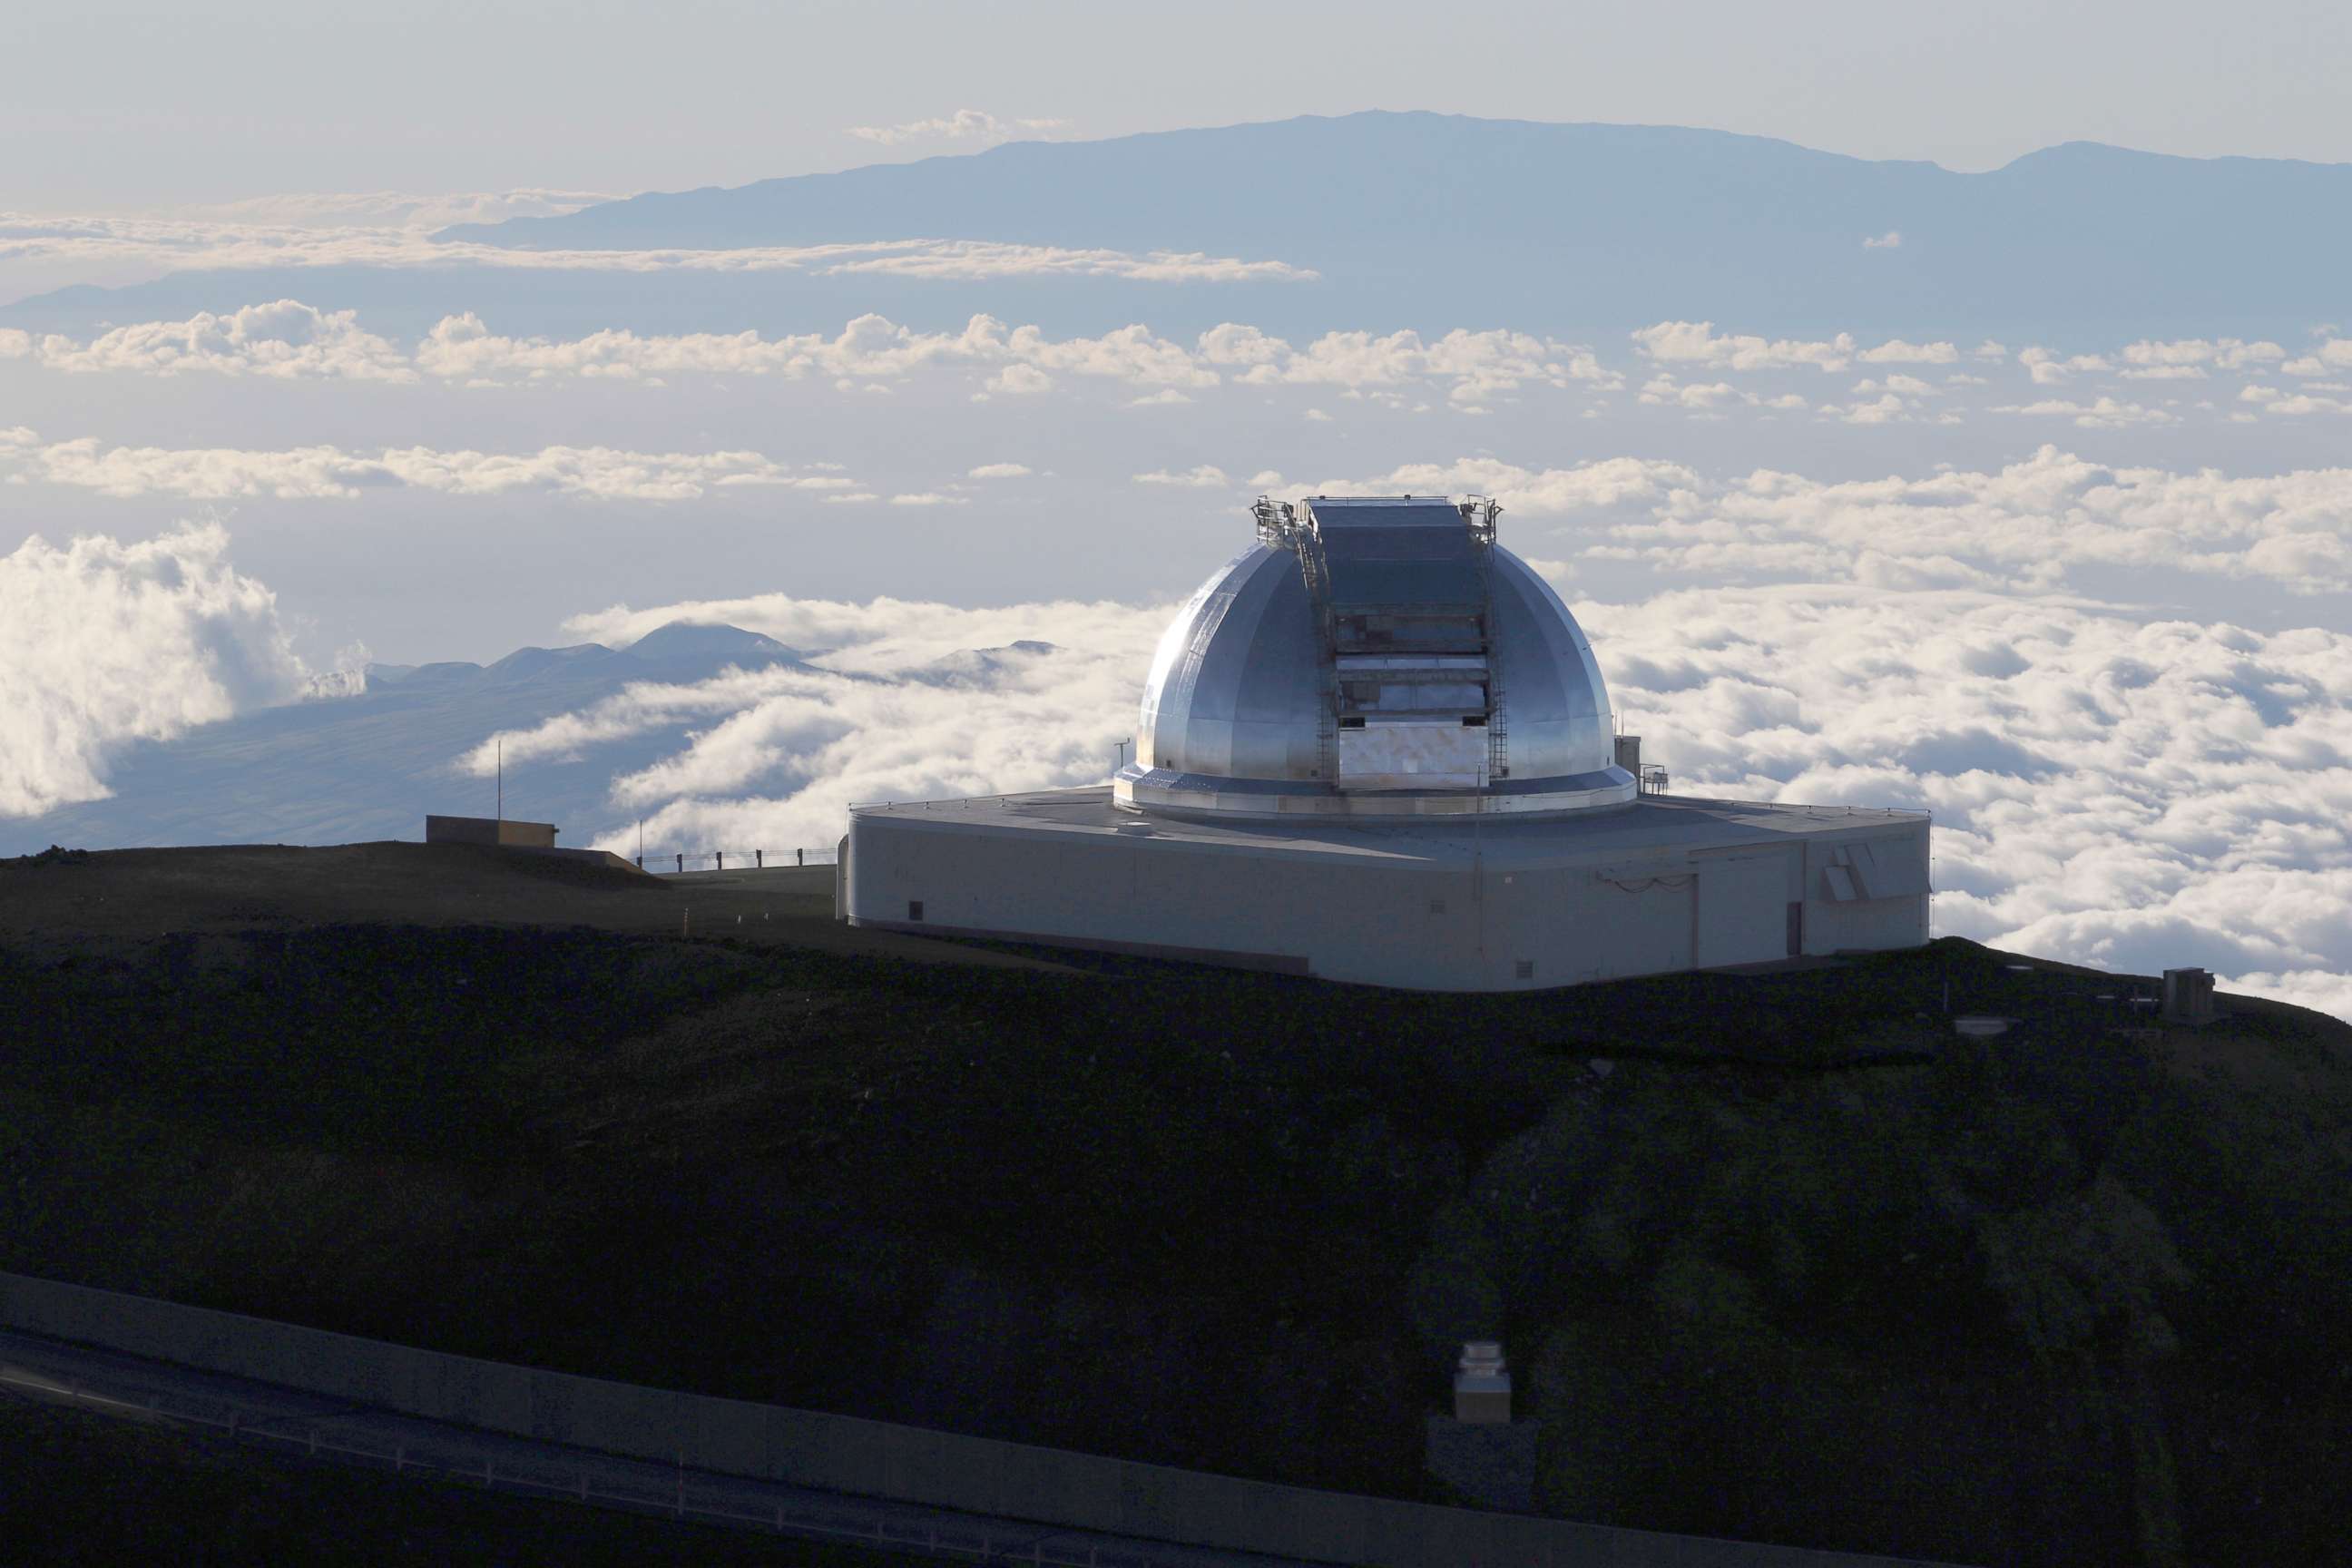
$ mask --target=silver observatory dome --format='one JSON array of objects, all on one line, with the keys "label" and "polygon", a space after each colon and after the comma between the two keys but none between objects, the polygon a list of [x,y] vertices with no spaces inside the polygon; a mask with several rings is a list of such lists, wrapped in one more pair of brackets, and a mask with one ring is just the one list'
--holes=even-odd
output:
[{"label": "silver observatory dome", "polygon": [[1259,542],[1227,563],[1195,593],[1162,636],[1145,689],[1132,762],[1115,777],[1115,800],[1132,809],[1265,816],[1347,816],[1559,813],[1624,805],[1637,795],[1634,776],[1617,765],[1606,687],[1586,638],[1559,595],[1520,559],[1494,542],[1496,506],[1481,499],[1317,498],[1293,504],[1256,503]]}]

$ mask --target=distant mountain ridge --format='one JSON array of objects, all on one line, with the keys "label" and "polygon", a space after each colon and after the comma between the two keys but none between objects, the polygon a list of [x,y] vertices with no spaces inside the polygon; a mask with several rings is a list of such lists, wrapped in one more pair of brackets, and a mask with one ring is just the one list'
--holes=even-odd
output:
[{"label": "distant mountain ridge", "polygon": [[414,334],[468,309],[508,332],[827,331],[869,310],[925,330],[950,329],[981,311],[1059,333],[1098,333],[1139,321],[1174,336],[1235,321],[1296,338],[1335,330],[1506,328],[1599,343],[1663,320],[1711,320],[1730,331],[2021,340],[2104,348],[2120,335],[2300,337],[2310,327],[2352,315],[2352,164],[2166,156],[2078,141],[2047,148],[1984,174],[1821,152],[1775,139],[1691,128],[1494,121],[1423,112],[1370,111],[1079,142],[1013,142],[976,154],[630,197],[565,215],[444,229],[441,237],[517,251],[789,247],[926,238],[1278,261],[1316,273],[1312,280],[1156,281],[1061,270],[976,277],[801,268],[672,273],[447,263],[394,269],[355,266],[192,272],[122,289],[67,289],[0,310],[0,322],[37,331],[87,331],[100,322],[177,318],[283,296],[362,313],[377,331]]},{"label": "distant mountain ridge", "polygon": [[746,663],[798,662],[803,656],[770,637],[736,627],[673,622],[618,649],[593,643],[553,648],[526,647],[487,666],[460,661],[439,661],[419,666],[372,663],[365,668],[369,690],[404,683],[415,685],[476,681],[494,685],[510,685],[530,680],[571,679],[591,670],[608,671],[619,661],[626,664],[625,679],[646,679],[667,675],[679,663],[698,667],[712,661]]},{"label": "distant mountain ridge", "polygon": [[[693,683],[730,667],[805,666],[804,656],[771,637],[731,626],[671,623],[617,650],[597,644],[522,648],[488,666],[457,661],[368,667],[363,692],[262,709],[196,729],[171,742],[141,742],[120,758],[108,779],[113,795],[27,818],[0,818],[0,855],[28,852],[56,842],[91,848],[238,842],[324,844],[420,837],[425,814],[489,815],[495,786],[457,772],[452,763],[497,731],[526,729],[615,694],[633,682]],[[612,823],[611,779],[677,750],[683,731],[671,726],[596,746],[593,757],[542,759],[508,769],[506,814],[523,819],[554,821],[575,847]]]},{"label": "distant mountain ridge", "polygon": [[2352,165],[2243,158],[2187,159],[2077,141],[2038,151],[1986,174],[1958,174],[1925,162],[1874,162],[1761,137],[1675,127],[1556,124],[1373,111],[1074,142],[1014,142],[971,155],[627,198],[562,216],[455,227],[444,236],[514,248],[741,247],[929,237],[1276,258],[1323,275],[1292,291],[1359,300],[1360,325],[1431,324],[1433,297],[1457,300],[1447,321],[1558,330],[1711,316],[1727,323],[1992,331],[2051,321],[2140,322],[2328,320],[2352,304],[2343,255],[2352,237]]}]

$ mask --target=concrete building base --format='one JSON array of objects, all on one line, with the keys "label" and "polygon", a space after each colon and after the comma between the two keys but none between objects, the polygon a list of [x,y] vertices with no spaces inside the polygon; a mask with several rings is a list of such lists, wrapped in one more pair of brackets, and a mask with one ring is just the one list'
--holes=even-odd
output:
[{"label": "concrete building base", "polygon": [[1215,820],[1118,809],[1108,787],[856,808],[840,869],[839,908],[852,925],[1125,952],[1425,991],[1512,991],[1817,954],[1916,946],[1927,938],[1927,816],[1914,813],[1646,795],[1623,807],[1533,820],[1505,816],[1321,821]]}]

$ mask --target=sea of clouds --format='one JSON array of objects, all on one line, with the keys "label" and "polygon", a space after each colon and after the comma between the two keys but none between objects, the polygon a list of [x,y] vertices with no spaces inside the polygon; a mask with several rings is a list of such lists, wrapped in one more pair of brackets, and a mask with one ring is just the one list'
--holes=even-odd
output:
[{"label": "sea of clouds", "polygon": [[[1614,394],[1634,384],[1639,402],[1710,415],[1742,406],[1822,414],[1851,423],[1939,422],[1998,374],[2009,381],[1982,411],[2062,419],[2084,429],[2173,423],[2203,412],[2240,420],[2352,412],[2352,342],[2324,323],[2295,346],[2229,338],[2128,341],[2095,353],[1934,340],[1777,339],[1717,331],[1712,321],[1666,321],[1631,332],[1626,345],[1591,345],[1506,329],[1325,332],[1302,343],[1231,321],[1181,340],[1136,323],[1097,336],[1056,337],[980,313],[957,331],[922,331],[867,312],[834,333],[645,333],[616,328],[570,339],[501,334],[472,311],[449,316],[408,345],[366,328],[357,312],[282,299],[225,311],[118,325],[89,337],[0,328],[0,356],[66,371],[498,384],[557,376],[655,379],[696,374],[885,382],[932,368],[959,367],[987,376],[992,390],[1039,391],[1064,374],[1153,392],[1289,384],[1370,395],[1433,386],[1457,408],[1481,408],[1496,395],[1539,387]],[[483,247],[498,265],[626,269],[776,268],[965,279],[1088,275],[1172,283],[1314,279],[1287,264],[1161,253],[1153,256],[979,242],[910,240],[778,250],[546,252]],[[1790,372],[1812,372],[1813,387],[1779,381],[1766,393],[1755,382]],[[326,256],[317,265],[387,264],[383,258]],[[289,227],[288,242],[299,251],[315,231]],[[13,243],[0,214],[0,263]],[[1819,377],[1857,378],[1823,394]],[[417,265],[446,263],[435,243]]]},{"label": "sea of clouds", "polygon": [[[1769,473],[1711,481],[1677,466],[1628,458],[1547,470],[1471,458],[1352,480],[1362,489],[1487,489],[1528,520],[1571,519],[1562,559],[1537,559],[1570,597],[1601,655],[1620,718],[1685,789],[1794,801],[1926,808],[1934,813],[1937,930],[2057,958],[2135,971],[2202,962],[2241,986],[2352,1014],[2352,636],[2315,627],[2262,630],[2099,601],[2068,588],[2073,566],[2153,550],[2236,572],[2340,573],[2352,521],[2352,473],[2330,470],[2261,478],[2112,470],[2051,449],[2007,469],[1841,486]],[[761,595],[583,613],[567,630],[617,646],[672,620],[742,626],[806,652],[815,667],[736,670],[692,685],[636,684],[598,704],[482,739],[449,768],[480,773],[502,745],[509,766],[667,731],[687,739],[655,763],[615,771],[602,839],[729,846],[829,843],[853,801],[939,797],[1098,782],[1131,726],[1141,678],[1171,603],[1054,602],[988,606]],[[102,795],[111,756],[241,710],[348,689],[359,655],[317,670],[299,658],[275,595],[231,564],[227,531],[209,521],[142,542],[31,539],[0,562],[0,811],[23,816]],[[1666,590],[1627,601],[1577,596],[1580,554],[1649,552]]]},{"label": "sea of clouds", "polygon": [[[2240,986],[2352,1015],[2352,637],[2311,629],[2263,635],[2224,625],[2153,619],[2066,595],[1811,584],[1679,590],[1639,602],[1574,605],[1600,652],[1619,714],[1684,790],[1775,800],[1927,809],[1935,815],[1936,929],[2054,958],[2137,972],[2201,962]],[[850,804],[1099,783],[1130,723],[1150,649],[1173,606],[1064,604],[973,609],[889,600],[856,605],[771,596],[598,612],[573,623],[581,635],[615,641],[677,618],[745,626],[815,653],[823,670],[736,671],[690,686],[641,685],[594,707],[496,738],[508,760],[592,756],[599,744],[690,724],[689,740],[670,757],[614,778],[607,847],[625,845],[641,817],[649,842],[725,845],[829,843]],[[487,772],[489,740],[463,763]]]},{"label": "sea of clouds", "polygon": [[[0,329],[0,369],[37,388],[118,384],[227,407],[219,387],[300,385],[306,397],[417,399],[370,408],[500,408],[503,421],[417,416],[457,440],[235,439],[234,421],[167,422],[152,438],[0,419],[0,496],[39,523],[47,497],[176,517],[187,501],[289,504],[306,521],[390,492],[479,513],[524,494],[656,521],[730,494],[928,514],[1030,542],[1057,483],[1224,510],[1255,493],[1488,493],[1504,503],[1508,542],[1556,581],[1595,640],[1621,717],[1684,789],[1934,812],[1937,929],[2063,959],[2137,971],[2202,962],[2237,984],[2352,1016],[2352,638],[2323,626],[2352,591],[2352,468],[2336,457],[2352,405],[2352,340],[2322,326],[2293,344],[2217,336],[2067,345],[1771,337],[1674,320],[1596,345],[1505,329],[1333,331],[1296,342],[1241,322],[1173,337],[1141,324],[1068,337],[979,314],[959,330],[925,331],[869,313],[822,332],[513,334],[462,312],[404,342],[348,311],[280,300],[75,334]],[[742,626],[807,653],[811,666],[730,671],[689,685],[635,684],[594,705],[519,725],[446,759],[452,774],[615,749],[602,837],[724,847],[830,843],[849,804],[1087,784],[1105,777],[1171,604],[1164,595],[983,605],[761,593],[581,613],[569,634],[618,645],[673,620]],[[122,526],[48,525],[0,559],[0,814],[26,816],[104,795],[114,758],[232,714],[352,690],[365,656],[299,657],[300,618],[233,558],[228,529],[204,518],[142,536]],[[453,258],[430,227],[472,216],[567,210],[588,196],[553,191],[432,199],[378,193],[134,218],[0,221],[0,259],[138,266],[438,265]],[[528,253],[528,264],[663,270],[754,267],[1016,278],[1084,272],[1167,284],[1299,276],[1278,262],[899,240],[760,253]],[[833,461],[827,440],[899,393],[1003,421],[1088,420],[1086,451],[1034,446],[938,466],[919,443]],[[833,399],[840,424],[794,424],[754,447],[689,440],[655,417],[669,388]],[[1912,430],[1931,442],[1993,425],[2005,459],[1823,472],[1795,434]],[[1381,459],[1284,473],[1227,458],[1235,427],[1277,416],[1315,432],[1378,426]],[[1789,460],[1754,467],[1637,446],[1601,416],[1658,417],[1694,433],[1741,420],[1790,434]],[[2303,433],[2293,461],[2236,472],[2197,462],[2191,437],[2250,426]],[[569,386],[614,395],[597,415],[640,440],[540,440],[565,414],[529,400]],[[2179,456],[2127,464],[2080,451],[2153,434]],[[2200,590],[2211,584],[2275,609],[2238,626]],[[1217,437],[1172,442],[1155,422],[1196,415]],[[685,737],[647,765],[645,737]]]}]

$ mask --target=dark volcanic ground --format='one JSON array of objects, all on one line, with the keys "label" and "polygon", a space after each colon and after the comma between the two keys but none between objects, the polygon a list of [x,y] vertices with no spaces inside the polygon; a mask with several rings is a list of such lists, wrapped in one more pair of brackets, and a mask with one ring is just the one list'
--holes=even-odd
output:
[{"label": "dark volcanic ground", "polygon": [[[1462,1338],[1501,1335],[1541,1440],[1540,1492],[1552,1512],[1630,1525],[1993,1563],[2342,1561],[2340,1503],[2352,1474],[2352,1029],[2314,1013],[2237,998],[2205,1029],[2153,1027],[2116,977],[2028,963],[1963,942],[1780,973],[1682,975],[1507,998],[1425,996],[1135,962],[1041,956],[845,931],[830,921],[830,870],[678,879],[467,847],[384,846],[119,852],[0,863],[0,1266],[484,1355],[1323,1486],[1428,1496],[1421,1435]],[[1997,1040],[1955,1037],[1949,1006],[2021,1020]]]},{"label": "dark volcanic ground", "polygon": [[325,924],[488,925],[542,928],[577,926],[635,935],[725,939],[757,945],[989,966],[1052,967],[1048,960],[848,927],[833,920],[834,867],[741,869],[657,876],[569,858],[513,854],[481,846],[386,842],[334,847],[243,846],[120,850],[0,861],[0,940],[34,944],[291,930]]}]

